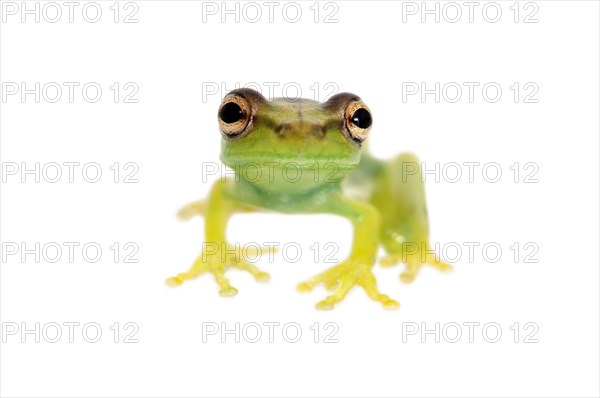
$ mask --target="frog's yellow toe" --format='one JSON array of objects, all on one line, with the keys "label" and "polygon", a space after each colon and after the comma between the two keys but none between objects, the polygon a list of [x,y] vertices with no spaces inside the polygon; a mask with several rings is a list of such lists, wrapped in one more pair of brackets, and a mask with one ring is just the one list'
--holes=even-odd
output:
[{"label": "frog's yellow toe", "polygon": [[315,305],[316,308],[320,310],[333,310],[335,305],[335,304],[332,300],[326,299],[319,302]]},{"label": "frog's yellow toe", "polygon": [[183,284],[183,280],[177,277],[170,277],[165,280],[165,284],[170,287],[177,287],[182,285]]},{"label": "frog's yellow toe", "polygon": [[339,284],[340,283],[336,280],[331,280],[329,281],[325,281],[324,284],[325,288],[330,291],[334,290]]},{"label": "frog's yellow toe", "polygon": [[453,270],[453,266],[450,264],[446,262],[440,260],[436,260],[428,263],[441,271],[446,272]]},{"label": "frog's yellow toe", "polygon": [[415,281],[416,275],[412,273],[406,273],[406,272],[399,275],[400,280],[405,283],[411,283]]},{"label": "frog's yellow toe", "polygon": [[396,256],[391,255],[380,258],[378,262],[381,266],[386,267],[390,267],[395,265],[401,261],[401,257],[397,256]]},{"label": "frog's yellow toe", "polygon": [[396,300],[390,299],[389,299],[382,302],[382,306],[386,309],[391,310],[395,310],[399,308],[400,308],[400,304]]},{"label": "frog's yellow toe", "polygon": [[297,290],[302,293],[307,293],[311,291],[313,287],[308,283],[306,282],[302,283],[301,283],[297,286]]},{"label": "frog's yellow toe", "polygon": [[222,288],[219,292],[219,294],[224,297],[233,297],[237,295],[238,294],[238,290],[235,288],[231,286],[230,286]]},{"label": "frog's yellow toe", "polygon": [[265,282],[269,281],[271,277],[270,274],[269,274],[265,272],[260,272],[255,275],[255,280],[261,282]]},{"label": "frog's yellow toe", "polygon": [[192,218],[193,214],[186,209],[181,209],[177,214],[177,218],[182,221],[186,221]]}]

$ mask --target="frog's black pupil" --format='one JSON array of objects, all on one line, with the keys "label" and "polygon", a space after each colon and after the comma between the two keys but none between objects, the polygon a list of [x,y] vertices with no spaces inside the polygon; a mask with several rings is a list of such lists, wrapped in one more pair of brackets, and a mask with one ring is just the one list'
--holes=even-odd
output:
[{"label": "frog's black pupil", "polygon": [[372,119],[370,113],[365,108],[361,108],[357,110],[356,110],[352,116],[351,119],[352,123],[358,127],[362,129],[365,129],[371,126],[372,122]]},{"label": "frog's black pupil", "polygon": [[240,106],[233,102],[229,102],[222,107],[219,113],[219,116],[222,121],[228,124],[237,122],[243,118],[243,112]]}]

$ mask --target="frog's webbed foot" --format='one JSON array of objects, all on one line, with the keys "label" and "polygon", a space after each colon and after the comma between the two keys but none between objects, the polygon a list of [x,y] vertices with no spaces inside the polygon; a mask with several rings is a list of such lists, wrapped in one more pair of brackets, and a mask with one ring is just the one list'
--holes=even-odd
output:
[{"label": "frog's webbed foot", "polygon": [[309,292],[316,286],[323,283],[327,289],[333,290],[333,294],[316,304],[317,309],[328,310],[333,309],[336,304],[342,301],[350,290],[357,285],[362,287],[371,299],[381,302],[384,308],[389,309],[394,309],[399,307],[399,303],[388,296],[379,292],[377,286],[375,277],[371,271],[371,267],[359,261],[351,259],[339,264],[324,272],[311,278],[307,281],[298,285],[298,290],[302,292]]},{"label": "frog's webbed foot", "polygon": [[409,283],[413,282],[423,266],[423,265],[427,264],[441,271],[446,272],[453,269],[452,265],[440,259],[438,255],[428,250],[415,252],[403,253],[404,252],[389,255],[381,258],[379,264],[386,267],[395,265],[400,262],[406,263],[406,270],[399,275],[402,282]]},{"label": "frog's webbed foot", "polygon": [[[238,292],[236,288],[231,285],[225,274],[226,268],[236,268],[250,273],[256,280],[261,282],[269,280],[270,275],[244,259],[244,255],[251,255],[242,251],[239,247],[223,244],[224,250],[209,254],[203,253],[199,256],[188,271],[166,279],[166,284],[173,287],[180,286],[184,281],[192,279],[206,272],[211,272],[214,276],[220,288],[219,294],[226,297],[235,296]],[[262,253],[272,248],[261,249],[258,252]]]}]

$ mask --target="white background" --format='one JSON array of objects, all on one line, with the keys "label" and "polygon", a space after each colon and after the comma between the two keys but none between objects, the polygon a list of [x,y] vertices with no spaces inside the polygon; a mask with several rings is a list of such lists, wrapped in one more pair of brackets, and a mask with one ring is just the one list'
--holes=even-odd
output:
[{"label": "white background", "polygon": [[[5,331],[17,324],[17,334],[3,334],[0,381],[2,396],[599,396],[598,120],[599,8],[595,1],[519,3],[519,22],[515,24],[513,2],[498,2],[503,14],[496,24],[483,19],[481,2],[469,23],[468,8],[459,2],[463,15],[457,23],[404,14],[401,2],[338,2],[321,11],[316,24],[310,2],[300,4],[303,13],[299,23],[285,21],[279,5],[270,24],[264,3],[260,22],[220,20],[220,14],[204,16],[201,1],[137,1],[136,24],[121,21],[135,8],[122,9],[116,24],[111,2],[100,2],[103,13],[99,23],[85,22],[79,5],[70,24],[66,6],[58,23],[5,14],[1,30],[1,81],[21,84],[79,82],[72,104],[66,89],[57,103],[11,94],[1,104],[1,156],[3,164],[98,163],[104,172],[98,184],[85,182],[78,167],[74,182],[34,182],[34,176],[4,175],[1,203],[1,241],[43,245],[49,242],[97,242],[104,252],[97,264],[83,260],[80,245],[71,264],[66,249],[57,263],[11,254],[1,264],[1,320]],[[313,305],[328,293],[321,286],[307,296],[295,292],[296,284],[332,265],[314,260],[310,245],[334,242],[341,248],[335,258],[342,261],[350,249],[350,223],[332,216],[237,215],[227,233],[232,242],[297,242],[303,250],[300,262],[265,259],[258,264],[272,275],[270,283],[258,284],[249,275],[233,270],[228,275],[240,292],[236,298],[221,298],[214,280],[207,274],[174,290],[163,286],[164,278],[186,270],[201,250],[203,219],[180,223],[174,216],[181,205],[204,196],[217,176],[202,181],[202,163],[218,162],[220,139],[215,112],[225,91],[203,97],[207,83],[234,89],[237,84],[278,82],[277,97],[285,83],[298,84],[304,97],[315,98],[314,84],[321,88],[317,99],[324,100],[326,84],[360,95],[372,110],[375,122],[369,141],[372,152],[381,158],[412,150],[431,168],[451,163],[480,162],[471,184],[463,166],[460,182],[429,176],[426,183],[433,242],[464,247],[451,275],[425,269],[412,286],[397,280],[402,267],[374,268],[381,290],[401,302],[399,311],[385,311],[357,288],[332,312],[318,312]],[[457,103],[417,95],[401,99],[404,83],[480,83],[471,104],[466,87]],[[229,326],[280,322],[271,343],[265,325],[259,343],[202,335],[202,325],[212,322]],[[54,329],[36,343],[34,335],[21,336],[22,328],[79,321],[72,343],[65,325],[60,342],[50,343]],[[412,326],[440,329],[454,322],[462,326],[462,339],[453,344],[454,328],[439,337],[402,334]],[[136,162],[138,183],[114,183],[111,164]],[[113,262],[113,242],[138,244],[137,263]],[[113,83],[136,83],[138,103],[113,102]],[[523,90],[516,104],[510,86],[535,82],[537,103],[525,103]],[[104,89],[100,101],[90,104],[81,97],[81,86],[94,81]],[[81,327],[95,321],[104,331],[99,343],[89,343],[82,336]],[[486,101],[481,94],[482,85],[495,81],[504,90],[496,103]],[[504,173],[496,184],[485,181],[481,166],[495,161]],[[294,322],[303,329],[299,343],[286,342],[281,326]],[[503,331],[498,343],[488,343],[481,327],[496,322]],[[502,254],[495,264],[485,258],[480,247],[491,242],[501,246]],[[325,343],[325,323],[337,324],[336,343]],[[536,183],[524,183],[527,162],[537,164]],[[137,324],[136,343],[124,343],[127,322]],[[528,241],[537,246],[536,263],[524,262]],[[471,343],[464,322],[479,322]],[[480,243],[470,261],[465,242]],[[523,342],[537,324],[536,343]],[[121,330],[116,343],[110,326],[117,321]],[[522,22],[537,6],[536,23]],[[325,16],[335,10],[336,23],[322,23]],[[521,170],[516,184],[511,166],[517,161]],[[321,331],[316,344],[311,326],[317,322]],[[510,327],[518,321],[520,332],[516,339]],[[521,247],[516,263],[511,245]]]}]

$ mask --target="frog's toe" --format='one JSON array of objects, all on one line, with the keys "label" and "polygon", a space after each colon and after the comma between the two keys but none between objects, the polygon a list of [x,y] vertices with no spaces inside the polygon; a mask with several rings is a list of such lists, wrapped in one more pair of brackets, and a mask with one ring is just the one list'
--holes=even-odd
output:
[{"label": "frog's toe", "polygon": [[400,305],[397,301],[382,293],[378,290],[375,276],[370,272],[361,275],[359,283],[363,288],[369,297],[374,300],[380,302],[385,309],[396,309],[400,307]]},{"label": "frog's toe", "polygon": [[327,280],[329,281],[325,281],[324,284],[325,288],[330,291],[334,290],[338,285],[340,283],[336,280]]},{"label": "frog's toe", "polygon": [[320,310],[333,310],[335,306],[335,300],[331,297],[333,296],[330,296],[325,299],[319,302],[315,305],[316,308]]},{"label": "frog's toe", "polygon": [[175,276],[167,278],[165,281],[165,284],[170,287],[177,287],[183,285],[184,281],[189,280],[194,278],[200,274],[205,271],[205,267],[199,267],[196,263],[188,272],[180,273]]},{"label": "frog's toe", "polygon": [[194,213],[185,208],[183,208],[177,212],[177,218],[182,221],[185,221],[190,219],[193,217]]},{"label": "frog's toe", "polygon": [[259,282],[265,282],[269,281],[271,276],[266,272],[259,272],[258,274],[254,275],[255,279]]},{"label": "frog's toe", "polygon": [[238,294],[238,290],[235,287],[231,286],[227,286],[222,288],[221,289],[219,292],[220,295],[224,297],[233,297],[237,295]]},{"label": "frog's toe", "polygon": [[428,264],[432,266],[441,271],[446,272],[450,271],[454,268],[453,267],[452,265],[446,262],[439,260],[435,259],[437,260],[428,261]]},{"label": "frog's toe", "polygon": [[397,264],[401,261],[401,257],[400,256],[392,255],[381,257],[378,261],[379,264],[384,267],[389,267],[393,266]]},{"label": "frog's toe", "polygon": [[411,283],[415,281],[416,275],[415,273],[408,272],[404,272],[399,275],[400,280],[405,283]]},{"label": "frog's toe", "polygon": [[[297,290],[302,293],[307,293],[313,290],[316,285],[316,284],[310,281],[306,281],[308,282],[299,283],[301,284],[297,285]],[[329,280],[327,281],[322,281],[322,282],[327,290],[331,291],[335,289],[338,285],[338,281],[336,280]]]},{"label": "frog's toe", "polygon": [[440,259],[438,255],[429,250],[425,252],[399,253],[393,253],[380,259],[379,264],[385,267],[394,265],[400,262],[404,262],[406,265],[406,271],[400,274],[399,279],[405,283],[412,283],[419,274],[421,269],[425,264],[433,267],[440,271],[446,272],[453,269],[452,265]]},{"label": "frog's toe", "polygon": [[183,284],[183,280],[182,279],[177,277],[178,276],[173,276],[175,277],[170,277],[165,280],[165,284],[170,287],[177,287],[182,285]]},{"label": "frog's toe", "polygon": [[388,297],[388,298],[382,301],[382,306],[386,309],[390,310],[394,310],[400,308],[400,306],[399,302],[395,300]]},{"label": "frog's toe", "polygon": [[297,290],[302,293],[307,293],[311,291],[312,291],[313,287],[310,283],[306,282],[304,282],[297,285]]},{"label": "frog's toe", "polygon": [[180,220],[188,220],[195,216],[204,214],[206,206],[206,201],[197,201],[188,204],[183,207],[178,211],[177,216]]},{"label": "frog's toe", "polygon": [[262,282],[268,281],[270,279],[270,275],[268,273],[261,270],[257,267],[243,260],[239,260],[229,265],[231,267],[239,269],[247,272],[254,276],[255,280]]},{"label": "frog's toe", "polygon": [[318,275],[314,276],[305,282],[298,285],[297,288],[301,293],[310,292],[313,288],[322,283],[330,290],[336,287],[340,275],[341,275],[343,268],[343,264],[340,264]]}]

